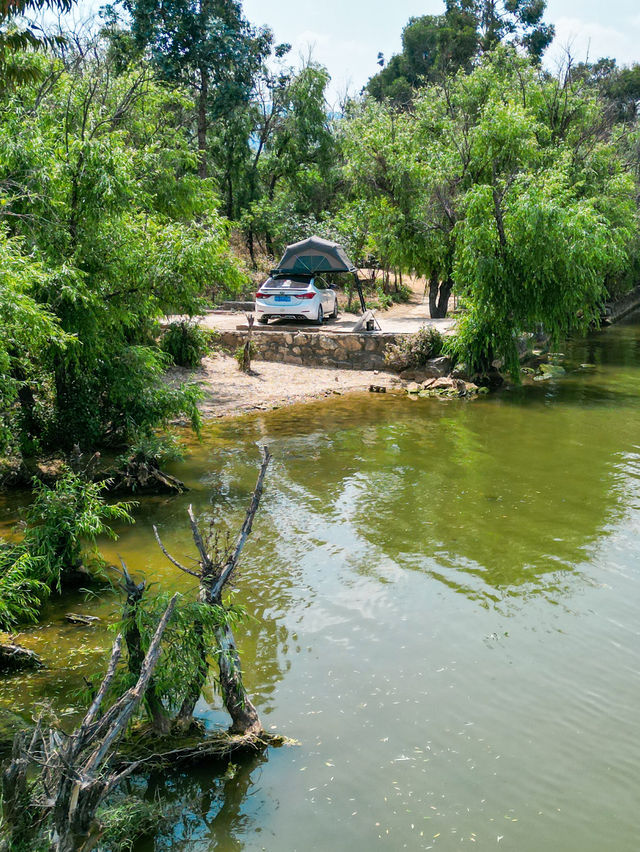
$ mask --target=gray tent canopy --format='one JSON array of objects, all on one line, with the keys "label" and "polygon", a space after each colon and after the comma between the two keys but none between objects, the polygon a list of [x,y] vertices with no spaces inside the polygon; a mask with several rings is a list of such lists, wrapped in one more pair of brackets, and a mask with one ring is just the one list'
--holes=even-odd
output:
[{"label": "gray tent canopy", "polygon": [[306,239],[290,245],[286,249],[277,267],[272,270],[272,276],[278,276],[295,274],[312,275],[319,273],[333,273],[346,272],[354,275],[363,312],[366,308],[356,268],[340,244],[313,236]]}]

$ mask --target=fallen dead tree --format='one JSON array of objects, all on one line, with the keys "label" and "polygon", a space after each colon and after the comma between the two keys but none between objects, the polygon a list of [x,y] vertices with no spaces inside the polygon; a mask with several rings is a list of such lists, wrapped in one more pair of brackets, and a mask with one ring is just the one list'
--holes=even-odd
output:
[{"label": "fallen dead tree", "polygon": [[[157,597],[144,609],[146,582],[135,583],[122,560],[122,583],[126,596],[121,630],[113,646],[108,669],[80,726],[69,735],[40,718],[32,734],[19,734],[14,741],[12,757],[2,774],[6,849],[16,848],[37,836],[49,836],[53,852],[88,852],[99,833],[95,815],[101,802],[127,775],[159,767],[175,766],[184,762],[223,761],[240,752],[260,752],[268,746],[292,741],[264,731],[256,708],[244,686],[240,659],[231,627],[239,611],[223,601],[223,594],[234,575],[260,503],[270,453],[265,448],[259,474],[244,521],[232,547],[220,547],[219,535],[203,536],[191,506],[187,513],[198,556],[198,571],[185,567],[169,554],[154,527],[161,549],[175,566],[198,581],[198,602],[180,601],[177,594],[159,610]],[[217,663],[221,695],[232,722],[228,731],[205,735],[192,716],[208,677],[211,659]],[[187,668],[189,676],[180,680],[170,665],[180,663],[183,655],[190,655],[194,665]],[[151,721],[151,728],[130,724],[142,706]],[[124,647],[127,651],[127,673],[119,665]],[[123,676],[135,684],[124,690]]]},{"label": "fallen dead tree", "polygon": [[97,809],[106,796],[127,776],[138,767],[134,761],[123,769],[117,768],[114,760],[118,745],[144,696],[161,653],[162,637],[174,610],[178,596],[174,595],[165,610],[142,662],[137,682],[103,712],[103,704],[113,682],[122,652],[123,638],[120,633],[115,640],[106,674],[81,724],[69,735],[39,719],[33,732],[27,735],[19,734],[14,741],[12,757],[2,774],[2,789],[7,829],[6,834],[7,848],[17,847],[28,848],[40,832],[49,835],[51,849],[55,852],[78,852],[92,848],[91,834]]}]

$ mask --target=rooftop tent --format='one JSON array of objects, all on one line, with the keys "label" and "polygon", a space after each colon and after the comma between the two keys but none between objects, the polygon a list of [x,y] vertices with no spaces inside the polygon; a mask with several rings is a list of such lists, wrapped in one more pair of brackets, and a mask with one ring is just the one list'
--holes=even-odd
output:
[{"label": "rooftop tent", "polygon": [[306,239],[290,245],[286,249],[277,267],[272,271],[272,275],[331,273],[347,272],[354,275],[363,312],[366,309],[360,283],[357,274],[357,268],[347,256],[343,248],[339,244],[314,236]]},{"label": "rooftop tent", "polygon": [[278,274],[313,274],[323,272],[355,272],[356,268],[339,244],[313,236],[305,240],[289,245],[274,272]]}]

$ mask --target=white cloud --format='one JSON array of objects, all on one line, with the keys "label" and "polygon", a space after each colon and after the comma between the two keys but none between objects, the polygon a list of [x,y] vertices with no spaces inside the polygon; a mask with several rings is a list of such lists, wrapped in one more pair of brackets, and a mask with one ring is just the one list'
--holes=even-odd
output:
[{"label": "white cloud", "polygon": [[575,17],[561,17],[555,20],[556,37],[546,56],[547,65],[562,59],[567,46],[576,61],[593,60],[603,57],[616,58],[619,64],[630,63],[640,61],[640,51],[637,46],[640,41],[640,15],[629,22],[629,26],[624,32],[619,29],[593,21],[588,21]]}]

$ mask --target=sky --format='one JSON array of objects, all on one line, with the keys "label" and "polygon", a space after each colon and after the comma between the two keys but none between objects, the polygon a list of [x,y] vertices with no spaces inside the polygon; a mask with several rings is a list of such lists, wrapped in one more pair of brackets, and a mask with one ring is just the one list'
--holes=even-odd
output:
[{"label": "sky", "polygon": [[[327,67],[332,78],[328,96],[330,106],[337,106],[346,91],[355,96],[379,67],[376,63],[379,50],[388,59],[401,49],[401,32],[410,17],[428,14],[441,14],[444,10],[444,0],[315,0],[242,0],[245,16],[255,25],[268,25],[274,32],[276,43],[286,42],[292,45],[291,59],[294,63],[299,55],[308,56],[310,51],[314,59]],[[622,65],[640,61],[640,3],[636,0],[548,0],[544,20],[555,25],[557,36],[545,56],[545,64],[552,68],[562,59],[568,46],[576,61],[606,57],[614,58]],[[84,21],[108,0],[79,0],[69,18],[78,23]]]},{"label": "sky", "polygon": [[[333,79],[329,99],[335,103],[347,89],[355,95],[378,68],[376,62],[378,51],[382,51],[387,59],[401,48],[401,31],[410,17],[428,14],[440,14],[445,8],[441,0],[315,0],[243,0],[244,15],[255,25],[266,24],[274,31],[276,41],[292,43],[292,56],[307,55],[311,47],[313,58],[327,67]],[[605,56],[616,58],[620,65],[640,60],[640,3],[636,0],[548,0],[545,21],[555,24],[556,37],[546,56],[546,64],[551,66],[559,60],[568,44],[576,60],[595,59]]]}]

